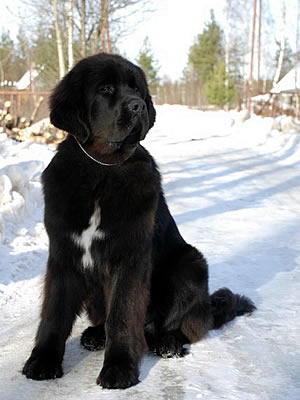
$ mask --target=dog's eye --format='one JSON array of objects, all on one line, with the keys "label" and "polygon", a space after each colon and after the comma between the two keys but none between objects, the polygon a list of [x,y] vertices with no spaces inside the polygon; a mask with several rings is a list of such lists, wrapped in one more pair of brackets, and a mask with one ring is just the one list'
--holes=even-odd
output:
[{"label": "dog's eye", "polygon": [[135,92],[140,93],[140,91],[138,87],[134,87]]},{"label": "dog's eye", "polygon": [[99,91],[104,94],[113,94],[115,90],[114,86],[112,85],[104,85],[99,88]]}]

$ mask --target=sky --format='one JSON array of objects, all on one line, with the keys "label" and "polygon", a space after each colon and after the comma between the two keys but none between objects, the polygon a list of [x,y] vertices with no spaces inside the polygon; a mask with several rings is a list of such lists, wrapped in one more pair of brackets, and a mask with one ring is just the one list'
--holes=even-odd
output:
[{"label": "sky", "polygon": [[145,17],[145,21],[139,25],[134,33],[126,38],[120,43],[119,48],[126,53],[129,58],[134,59],[142,46],[144,38],[148,36],[155,56],[160,66],[160,76],[166,75],[173,79],[178,79],[187,63],[187,57],[188,51],[196,36],[202,31],[205,21],[210,20],[210,9],[214,8],[217,21],[222,19],[222,10],[224,2],[219,0],[184,0],[184,3],[180,0],[154,0],[153,4],[156,11]]},{"label": "sky", "polygon": [[[119,50],[128,57],[131,61],[135,61],[145,38],[148,35],[153,53],[160,67],[159,73],[162,78],[167,76],[173,80],[178,79],[182,76],[182,72],[187,64],[188,54],[189,49],[197,35],[202,32],[205,22],[210,19],[210,9],[214,9],[216,19],[219,24],[224,25],[225,17],[224,9],[226,0],[153,0],[152,3],[153,12],[145,14],[142,21],[138,25],[134,19],[130,19],[130,24],[137,27],[131,33],[118,43]],[[0,32],[3,27],[10,30],[13,35],[17,32],[17,25],[14,18],[7,10],[7,5],[13,12],[21,8],[22,0],[0,0]],[[275,47],[275,39],[280,41],[281,23],[280,25],[281,5],[281,0],[263,0],[263,5],[270,8],[275,21],[275,28],[274,35],[270,40]],[[287,34],[292,48],[295,42],[296,8],[297,0],[285,0],[287,8]],[[271,53],[275,53],[275,48]]]},{"label": "sky", "polygon": [[[216,20],[223,28],[225,24],[225,10],[226,0],[154,0],[153,3],[155,11],[150,16],[146,17],[142,24],[139,24],[133,34],[127,37],[120,43],[119,48],[126,53],[128,57],[134,61],[143,43],[145,36],[148,36],[155,56],[159,61],[161,78],[165,75],[174,80],[181,77],[183,69],[187,66],[188,52],[196,37],[203,30],[205,23],[210,20],[210,10],[213,8]],[[269,8],[275,22],[273,37],[270,38],[270,45],[275,46],[270,53],[276,55],[275,40],[280,41],[282,27],[281,22],[281,4],[282,0],[262,0],[263,6]],[[292,47],[294,48],[296,27],[296,10],[297,0],[284,0],[286,5],[287,23],[286,34]]]}]

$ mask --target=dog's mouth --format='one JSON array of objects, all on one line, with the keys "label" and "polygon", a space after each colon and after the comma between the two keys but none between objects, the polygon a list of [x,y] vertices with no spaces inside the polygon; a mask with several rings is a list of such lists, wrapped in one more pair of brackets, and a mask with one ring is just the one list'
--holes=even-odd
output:
[{"label": "dog's mouth", "polygon": [[140,142],[144,137],[142,135],[142,130],[138,124],[132,128],[130,134],[122,140],[109,140],[105,141],[98,140],[94,140],[86,146],[86,150],[83,149],[84,153],[85,151],[89,157],[100,164],[108,166],[120,164],[125,161],[133,155]]},{"label": "dog's mouth", "polygon": [[115,151],[116,151],[122,148],[128,147],[133,147],[138,145],[141,139],[140,130],[139,126],[135,126],[132,130],[130,134],[124,139],[120,141],[108,141],[109,146]]}]

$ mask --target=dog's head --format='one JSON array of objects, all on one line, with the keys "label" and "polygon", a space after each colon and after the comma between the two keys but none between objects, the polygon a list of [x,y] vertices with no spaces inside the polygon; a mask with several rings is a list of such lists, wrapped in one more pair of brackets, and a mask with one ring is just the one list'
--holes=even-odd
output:
[{"label": "dog's head", "polygon": [[116,163],[126,160],[133,154],[139,142],[144,139],[147,133],[154,123],[156,115],[143,71],[137,66],[117,55],[101,53],[84,59],[77,63],[74,67],[59,83],[54,90],[50,99],[50,118],[53,125],[68,132],[75,137],[90,154],[103,162]]}]

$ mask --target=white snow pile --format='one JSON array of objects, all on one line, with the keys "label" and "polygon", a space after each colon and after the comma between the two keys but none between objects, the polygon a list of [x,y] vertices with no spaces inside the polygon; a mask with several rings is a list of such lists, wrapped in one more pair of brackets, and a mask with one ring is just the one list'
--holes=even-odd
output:
[{"label": "white snow pile", "polygon": [[149,149],[160,165],[165,193],[171,210],[185,239],[199,248],[207,257],[210,267],[210,291],[227,285],[234,291],[248,295],[257,304],[257,310],[251,317],[240,317],[218,331],[212,331],[200,342],[191,346],[189,355],[182,359],[160,359],[150,354],[145,355],[141,367],[140,384],[125,391],[102,390],[95,382],[103,362],[103,352],[90,353],[79,346],[80,333],[88,324],[85,315],[79,318],[67,343],[64,361],[64,378],[53,381],[38,382],[25,379],[20,371],[31,350],[38,322],[43,275],[45,271],[48,241],[43,224],[43,202],[40,179],[41,173],[55,153],[44,145],[11,142],[5,135],[0,135],[0,384],[0,400],[93,399],[146,399],[269,400],[300,400],[300,318],[299,314],[300,298],[300,132],[299,124],[288,117],[264,118],[253,116],[245,121],[244,113],[233,112],[202,112],[178,106],[159,106],[156,124],[143,144]]}]

